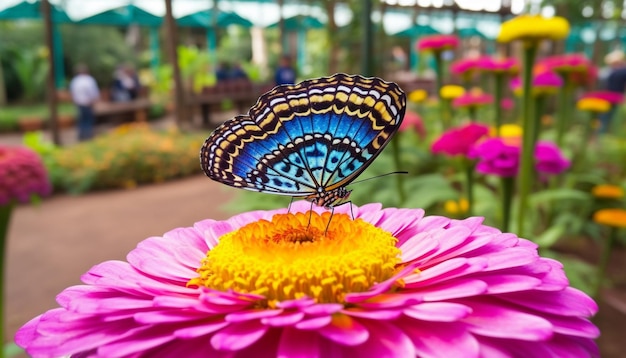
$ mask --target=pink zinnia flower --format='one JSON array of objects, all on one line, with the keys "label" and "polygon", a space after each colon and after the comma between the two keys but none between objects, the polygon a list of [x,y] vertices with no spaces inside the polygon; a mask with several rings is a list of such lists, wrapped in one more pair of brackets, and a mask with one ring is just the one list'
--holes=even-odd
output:
[{"label": "pink zinnia flower", "polygon": [[51,193],[52,187],[48,179],[47,172],[39,156],[33,151],[24,147],[13,147],[0,145],[0,205],[7,205],[13,201],[28,202],[32,195],[46,196]]},{"label": "pink zinnia flower", "polygon": [[478,141],[489,133],[489,127],[485,125],[473,122],[460,127],[455,127],[450,129],[444,133],[432,144],[431,149],[432,153],[443,153],[451,156],[458,155],[462,155],[467,156],[471,149]]},{"label": "pink zinnia flower", "polygon": [[[554,93],[563,86],[563,79],[557,74],[553,72],[547,71],[545,72],[541,72],[534,75],[531,86],[534,95],[542,95]],[[522,81],[520,77],[516,77],[510,80],[510,86],[514,93],[520,94],[522,90]]]},{"label": "pink zinnia flower", "polygon": [[519,72],[520,65],[516,58],[501,58],[491,57],[485,56],[480,58],[477,64],[478,68],[483,71],[494,72],[511,73],[515,73]]},{"label": "pink zinnia flower", "polygon": [[595,91],[589,92],[583,95],[581,98],[598,98],[609,102],[612,104],[619,104],[623,102],[624,97],[622,93],[613,92],[604,90],[606,91]]},{"label": "pink zinnia flower", "polygon": [[500,104],[501,108],[508,111],[508,110],[512,110],[514,108],[515,104],[514,100],[510,98],[503,98]]},{"label": "pink zinnia flower", "polygon": [[434,51],[441,51],[448,50],[456,48],[459,44],[459,40],[457,36],[453,35],[444,35],[438,34],[436,35],[432,35],[421,37],[418,42],[417,45],[418,50],[423,51],[427,50]]},{"label": "pink zinnia flower", "polygon": [[422,120],[420,116],[416,113],[407,110],[404,118],[399,129],[402,133],[402,131],[414,130],[418,134],[421,139],[424,139],[426,135],[425,128]]},{"label": "pink zinnia flower", "polygon": [[451,73],[457,75],[466,75],[479,68],[479,63],[483,60],[480,58],[466,58],[460,59],[455,61],[451,63],[449,68]]},{"label": "pink zinnia flower", "polygon": [[560,174],[569,168],[571,163],[562,153],[557,145],[551,142],[545,141],[539,141],[536,145],[534,154],[535,160],[535,167],[538,172],[548,174],[556,175]]},{"label": "pink zinnia flower", "polygon": [[572,83],[579,85],[584,85],[595,81],[597,74],[597,69],[589,59],[583,54],[572,53],[574,54],[566,54],[547,57],[537,62],[535,66],[535,72],[539,73],[547,71],[551,71],[567,77]]},{"label": "pink zinnia flower", "polygon": [[454,107],[477,107],[490,104],[493,102],[493,98],[490,94],[484,93],[480,91],[470,91],[454,99],[452,103]]},{"label": "pink zinnia flower", "polygon": [[33,319],[18,331],[15,341],[34,357],[82,356],[243,357],[431,357],[445,355],[464,357],[497,356],[559,357],[599,355],[594,339],[600,332],[588,319],[598,310],[594,300],[570,285],[559,262],[538,256],[537,244],[482,224],[482,217],[457,220],[437,216],[425,217],[423,210],[383,208],[378,203],[352,208],[356,220],[351,219],[348,205],[337,207],[326,235],[324,231],[331,214],[317,207],[313,214],[305,213],[311,204],[303,201],[295,203],[290,210],[258,211],[238,215],[226,221],[207,220],[145,240],[128,255],[128,262],[110,261],[95,266],[81,278],[85,284],[66,289],[56,298],[61,306]]},{"label": "pink zinnia flower", "polygon": [[496,175],[502,177],[513,177],[517,175],[519,169],[520,157],[520,146],[512,143],[501,138],[491,138],[482,142],[473,148],[469,154],[470,159],[478,159],[476,170],[484,174]]}]

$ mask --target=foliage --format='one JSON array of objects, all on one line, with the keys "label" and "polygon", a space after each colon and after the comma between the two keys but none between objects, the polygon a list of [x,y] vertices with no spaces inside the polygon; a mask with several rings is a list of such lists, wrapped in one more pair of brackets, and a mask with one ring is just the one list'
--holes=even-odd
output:
[{"label": "foliage", "polygon": [[56,191],[64,191],[74,194],[100,189],[119,188],[132,188],[139,184],[160,182],[179,177],[199,173],[198,152],[207,134],[184,134],[175,130],[163,131],[152,130],[146,124],[127,124],[116,128],[112,132],[99,137],[91,141],[64,148],[57,148],[51,151],[45,146],[32,143],[37,138],[30,138],[30,146],[40,152],[44,158],[52,182]]},{"label": "foliage", "polygon": [[[19,129],[18,122],[21,117],[38,117],[47,121],[49,108],[44,104],[32,104],[30,105],[14,105],[3,107],[0,113],[0,133],[5,132],[13,132]],[[75,109],[74,105],[67,103],[60,103],[58,109],[58,115],[72,115],[75,113]]]},{"label": "foliage", "polygon": [[[22,99],[26,102],[32,103],[37,100],[43,100],[45,85],[49,66],[47,62],[48,53],[44,47],[37,48],[26,48],[18,50],[15,49],[9,53],[9,58],[13,57],[13,70],[19,81],[22,92]],[[11,52],[14,54],[11,57]]]}]

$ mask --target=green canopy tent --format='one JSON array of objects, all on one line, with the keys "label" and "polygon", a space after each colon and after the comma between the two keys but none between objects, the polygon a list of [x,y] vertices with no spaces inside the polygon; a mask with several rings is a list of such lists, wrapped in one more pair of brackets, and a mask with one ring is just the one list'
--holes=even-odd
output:
[{"label": "green canopy tent", "polygon": [[[55,66],[54,70],[55,76],[55,86],[60,89],[65,85],[64,81],[65,77],[63,62],[63,52],[61,36],[57,24],[62,23],[71,23],[72,21],[64,11],[55,6],[51,6],[52,33],[53,37],[53,53],[55,57]],[[13,6],[0,10],[0,21],[5,20],[10,21],[22,19],[33,19],[42,20],[41,9],[41,2],[38,0],[34,2],[23,1]]]},{"label": "green canopy tent", "polygon": [[[304,15],[298,15],[283,19],[285,32],[296,33],[297,35],[297,60],[298,68],[302,68],[306,62],[306,34],[309,29],[323,29],[325,26],[320,20],[315,17]],[[279,27],[279,22],[268,25],[267,28],[275,28]]]},{"label": "green canopy tent", "polygon": [[394,36],[405,37],[410,37],[410,68],[413,69],[418,68],[420,59],[419,57],[419,53],[417,50],[417,41],[421,36],[425,36],[439,34],[440,32],[436,30],[432,27],[428,25],[423,25],[417,24],[394,35]]},{"label": "green canopy tent", "polygon": [[160,55],[159,36],[159,29],[163,22],[163,18],[146,11],[132,4],[119,7],[104,11],[77,21],[78,24],[91,25],[98,25],[117,26],[124,27],[133,25],[148,26],[150,33],[151,65],[153,69],[159,66],[160,62],[159,53]]},{"label": "green canopy tent", "polygon": [[215,26],[220,27],[227,27],[231,25],[241,26],[245,28],[250,28],[254,25],[250,21],[232,12],[218,11],[217,13],[212,9],[197,12],[178,18],[176,21],[179,26],[188,27],[197,27],[206,29],[207,45],[210,54],[214,57],[217,49],[217,37],[214,28],[213,21],[216,20]]}]

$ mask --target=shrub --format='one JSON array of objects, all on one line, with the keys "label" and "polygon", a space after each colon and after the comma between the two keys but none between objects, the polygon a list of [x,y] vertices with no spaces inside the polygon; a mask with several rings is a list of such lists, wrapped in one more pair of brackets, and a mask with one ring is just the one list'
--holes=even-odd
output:
[{"label": "shrub", "polygon": [[157,131],[144,124],[127,124],[116,128],[111,133],[98,137],[92,141],[65,148],[56,149],[46,156],[46,161],[55,190],[77,194],[99,189],[116,188],[132,188],[139,184],[160,182],[201,172],[198,157],[199,150],[207,134],[184,134],[175,130]]}]

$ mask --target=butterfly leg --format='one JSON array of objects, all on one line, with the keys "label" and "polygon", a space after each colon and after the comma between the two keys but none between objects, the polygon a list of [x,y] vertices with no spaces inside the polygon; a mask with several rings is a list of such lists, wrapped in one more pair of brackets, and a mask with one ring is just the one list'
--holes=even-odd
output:
[{"label": "butterfly leg", "polygon": [[291,205],[292,205],[295,198],[293,197],[291,197],[291,199],[287,209],[287,213],[291,213],[290,212]]},{"label": "butterfly leg", "polygon": [[328,230],[332,219],[334,214],[334,207],[330,207],[331,211],[331,214],[329,220],[327,224],[324,232],[324,235],[325,237]]},{"label": "butterfly leg", "polygon": [[312,218],[312,214],[313,202],[311,202],[311,205],[309,211],[309,218],[307,226],[307,230],[310,226],[310,225]]}]

